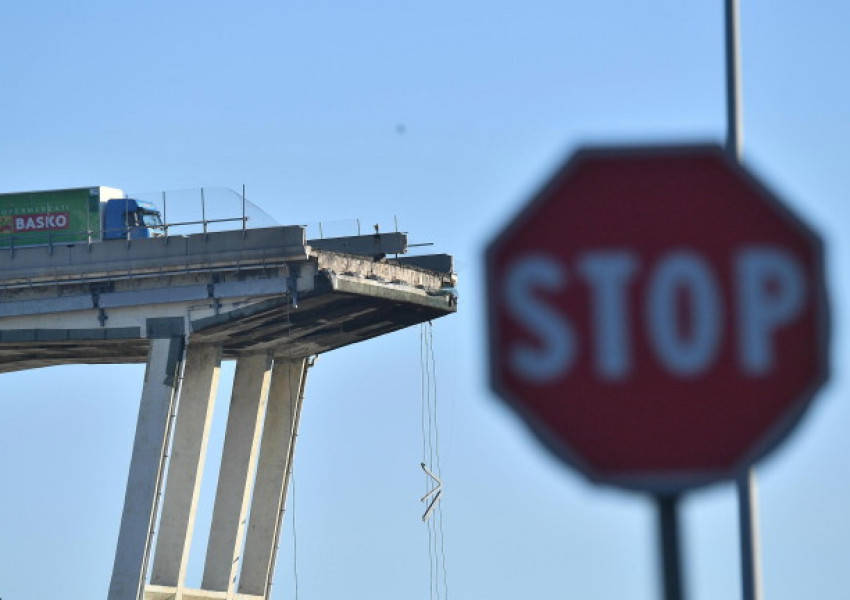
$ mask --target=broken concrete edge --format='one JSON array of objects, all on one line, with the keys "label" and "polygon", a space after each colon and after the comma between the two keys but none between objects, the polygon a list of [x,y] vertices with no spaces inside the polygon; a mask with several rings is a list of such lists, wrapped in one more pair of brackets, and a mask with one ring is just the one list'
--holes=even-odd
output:
[{"label": "broken concrete edge", "polygon": [[338,275],[357,276],[398,285],[406,285],[413,288],[437,290],[455,286],[457,282],[457,275],[453,272],[443,272],[429,269],[417,264],[402,264],[398,261],[382,259],[377,261],[354,255],[312,249],[311,255],[317,259],[318,269],[332,272]]},{"label": "broken concrete edge", "polygon": [[337,292],[361,296],[368,296],[403,303],[420,305],[449,312],[457,312],[457,295],[453,288],[427,289],[420,289],[412,288],[402,285],[394,286],[382,281],[376,281],[355,276],[341,275],[327,271],[320,271],[317,277],[317,292],[321,288],[323,279],[327,288]]}]

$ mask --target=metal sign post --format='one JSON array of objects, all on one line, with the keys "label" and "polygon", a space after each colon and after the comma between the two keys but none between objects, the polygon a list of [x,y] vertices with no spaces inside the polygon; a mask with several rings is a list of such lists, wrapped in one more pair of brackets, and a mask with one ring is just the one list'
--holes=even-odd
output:
[{"label": "metal sign post", "polygon": [[673,494],[659,494],[654,496],[658,511],[658,517],[660,536],[660,546],[662,562],[662,575],[664,600],[684,600],[684,587],[680,540],[678,511],[680,496]]},{"label": "metal sign post", "polygon": [[[743,600],[760,600],[762,596],[761,591],[761,574],[757,530],[757,508],[754,470],[751,468],[736,480],[739,513],[741,568],[743,595]],[[741,91],[739,5],[738,0],[725,0],[726,76],[727,138],[726,147],[728,153],[733,160],[740,161],[742,144],[742,112]]]},{"label": "metal sign post", "polygon": [[730,156],[736,161],[740,160],[742,142],[740,66],[738,0],[725,0],[726,75],[727,79],[726,90],[727,124],[727,150]]}]

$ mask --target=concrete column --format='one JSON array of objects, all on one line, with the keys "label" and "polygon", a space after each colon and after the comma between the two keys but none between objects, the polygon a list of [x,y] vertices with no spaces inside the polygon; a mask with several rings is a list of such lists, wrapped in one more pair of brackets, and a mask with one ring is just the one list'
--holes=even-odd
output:
[{"label": "concrete column", "polygon": [[239,592],[266,598],[278,540],[294,448],[306,374],[306,361],[302,359],[290,360],[276,357],[274,365],[262,438],[262,442],[251,507],[250,518],[239,580]]},{"label": "concrete column", "polygon": [[243,356],[238,359],[229,411],[210,534],[201,588],[208,591],[233,592],[238,569],[253,474],[256,466],[262,419],[266,405],[272,362],[270,354],[263,353]]},{"label": "concrete column", "polygon": [[221,345],[204,345],[190,344],[187,350],[168,471],[151,578],[151,585],[183,587],[192,539],[196,511],[201,485],[214,402],[218,385],[221,357]]},{"label": "concrete column", "polygon": [[183,353],[183,337],[167,337],[151,341],[136,430],[113,571],[108,594],[108,600],[137,600],[142,592],[153,523],[155,517],[157,496],[168,437],[172,405]]}]

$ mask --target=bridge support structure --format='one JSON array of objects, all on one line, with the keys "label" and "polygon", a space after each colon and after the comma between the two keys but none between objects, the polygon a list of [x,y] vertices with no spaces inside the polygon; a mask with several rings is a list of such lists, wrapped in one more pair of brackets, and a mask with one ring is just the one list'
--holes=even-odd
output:
[{"label": "bridge support structure", "polygon": [[[211,528],[200,590],[186,586],[186,573],[218,379],[221,356],[221,345],[188,343],[178,398],[174,403],[176,385],[171,385],[172,394],[160,394],[158,402],[147,400],[143,391],[142,406],[153,405],[161,409],[152,420],[145,410],[137,424],[137,441],[130,469],[125,506],[108,600],[199,600],[268,598],[282,523],[283,511],[308,363],[307,358],[292,359],[267,352],[251,353],[238,358],[225,434]],[[144,479],[150,489],[159,489],[167,447],[149,441],[168,440],[169,419],[163,417],[165,405],[168,412],[176,404],[176,417],[158,527],[153,527],[157,504],[150,494],[140,495],[136,486]],[[180,372],[180,357],[174,352],[172,340],[152,340],[148,369],[149,376],[160,377],[165,362],[167,371]],[[148,586],[144,582],[151,550],[153,565]],[[155,549],[151,549],[151,534],[156,531]],[[141,511],[137,506],[142,499],[148,499]]]},{"label": "bridge support structure", "polygon": [[[308,368],[315,355],[456,312],[455,278],[450,255],[386,258],[406,251],[406,235],[400,233],[307,241],[302,226],[274,228],[48,248],[22,248],[0,253],[0,373],[65,364],[147,363],[111,580],[106,600],[265,600],[269,599]],[[187,585],[186,577],[221,361],[237,361],[200,590]]]}]

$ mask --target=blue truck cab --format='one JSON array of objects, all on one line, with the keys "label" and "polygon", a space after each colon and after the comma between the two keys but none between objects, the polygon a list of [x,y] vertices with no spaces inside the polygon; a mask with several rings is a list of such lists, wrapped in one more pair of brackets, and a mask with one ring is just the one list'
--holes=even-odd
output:
[{"label": "blue truck cab", "polygon": [[164,235],[166,231],[157,206],[150,202],[127,197],[122,190],[104,186],[23,192],[0,193],[0,248],[47,246],[58,244],[96,243],[105,240],[150,238]]},{"label": "blue truck cab", "polygon": [[155,237],[163,234],[163,225],[160,213],[156,206],[151,202],[129,198],[119,198],[106,200],[102,205],[103,223],[103,239],[139,239]]}]

